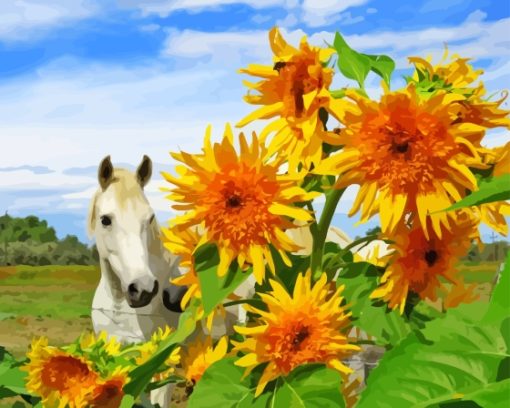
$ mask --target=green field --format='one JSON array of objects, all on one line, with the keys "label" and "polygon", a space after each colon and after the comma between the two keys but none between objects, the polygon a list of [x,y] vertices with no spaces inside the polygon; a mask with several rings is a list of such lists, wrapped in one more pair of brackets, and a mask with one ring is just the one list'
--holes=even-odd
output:
[{"label": "green field", "polygon": [[[74,340],[83,330],[91,329],[90,312],[93,294],[100,275],[98,268],[93,266],[46,266],[42,267],[19,266],[15,267],[0,267],[0,344],[17,356],[24,354],[33,336],[48,336],[52,344],[63,344]],[[480,282],[477,291],[483,299],[488,298],[499,263],[495,262],[464,263],[460,267],[467,283]]]},{"label": "green field", "polygon": [[16,267],[0,267],[0,345],[4,346],[16,356],[23,355],[34,336],[47,336],[53,344],[61,344],[72,341],[82,330],[91,329],[90,313],[92,299],[96,285],[99,279],[99,269],[94,266],[46,266],[42,267],[18,266]]}]

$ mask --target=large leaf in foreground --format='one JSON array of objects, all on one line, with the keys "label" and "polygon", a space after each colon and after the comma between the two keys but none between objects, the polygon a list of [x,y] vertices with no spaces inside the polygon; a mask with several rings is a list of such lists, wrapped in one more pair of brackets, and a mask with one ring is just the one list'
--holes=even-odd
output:
[{"label": "large leaf in foreground", "polygon": [[[445,317],[429,322],[421,332],[412,334],[398,346],[386,354],[369,377],[367,387],[362,394],[358,407],[363,408],[378,406],[382,394],[386,405],[393,407],[431,407],[450,402],[481,401],[496,401],[509,388],[506,381],[509,377],[508,366],[510,361],[508,332],[509,324],[508,311],[503,306],[509,302],[501,299],[506,296],[509,269],[507,265],[489,306],[479,302],[449,310]],[[493,307],[496,302],[500,307]]]},{"label": "large leaf in foreground", "polygon": [[481,182],[479,186],[479,190],[475,191],[460,201],[443,211],[447,211],[494,202],[506,200],[510,200],[510,174],[504,174],[504,175],[493,177],[488,181]]},{"label": "large leaf in foreground", "polygon": [[232,263],[225,277],[217,277],[217,270],[219,263],[219,257],[216,245],[212,244],[207,244],[198,248],[194,255],[195,261],[195,268],[200,282],[201,288],[205,288],[201,293],[204,310],[205,314],[207,315],[241,284],[245,280],[251,275],[251,268],[245,271],[241,271],[238,267],[237,262]]},{"label": "large leaf in foreground", "polygon": [[246,378],[242,379],[245,369],[234,365],[236,358],[228,358],[217,362],[207,369],[203,376],[196,386],[189,400],[188,407],[192,408],[208,406],[212,407],[239,408],[263,408],[267,407],[282,408],[297,407],[336,408],[345,406],[340,389],[341,377],[337,372],[320,365],[315,364],[298,367],[286,377],[278,379],[275,384],[269,384],[266,391],[256,399],[254,395],[259,375],[253,373]]},{"label": "large leaf in foreground", "polygon": [[377,279],[379,275],[376,267],[369,263],[363,262],[357,262],[349,264],[341,270],[337,281],[337,285],[344,284],[345,288],[343,294],[345,296],[349,309],[352,313],[352,321],[354,326],[362,329],[370,335],[375,337],[378,344],[385,345],[396,345],[410,333],[411,327],[404,317],[399,314],[397,310],[389,310],[384,302],[375,302],[368,297],[377,286]]}]

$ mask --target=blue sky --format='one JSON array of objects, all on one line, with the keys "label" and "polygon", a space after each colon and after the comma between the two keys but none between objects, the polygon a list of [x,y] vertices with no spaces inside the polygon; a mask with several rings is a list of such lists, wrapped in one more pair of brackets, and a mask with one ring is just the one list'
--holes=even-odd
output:
[{"label": "blue sky", "polygon": [[[431,55],[440,59],[445,41],[451,52],[473,57],[477,66],[485,70],[484,80],[491,91],[509,88],[510,82],[510,9],[507,1],[465,0],[382,1],[378,0],[171,0],[136,1],[132,0],[19,0],[0,3],[0,212],[7,210],[14,215],[38,214],[55,225],[60,236],[71,233],[85,239],[85,219],[89,200],[96,188],[96,166],[104,155],[111,154],[115,164],[135,166],[146,153],[155,161],[156,175],[147,188],[148,196],[162,223],[173,215],[159,188],[164,185],[158,174],[160,170],[172,170],[173,163],[167,154],[171,150],[198,151],[205,127],[211,122],[215,136],[219,137],[225,122],[235,122],[253,109],[240,100],[246,91],[236,70],[251,62],[268,63],[272,57],[267,42],[267,30],[278,24],[289,41],[297,43],[305,33],[315,45],[331,41],[335,31],[340,31],[355,49],[372,53],[387,53],[396,59],[398,75],[403,75],[408,68],[406,57],[412,55]],[[353,236],[362,233],[374,223],[353,229],[354,221],[345,215],[353,199],[354,190],[347,193],[335,217],[335,223]],[[487,136],[487,146],[501,145],[509,139],[506,132],[497,130]],[[380,93],[377,77],[369,77],[368,90],[373,95]],[[483,230],[486,239],[490,231]]]}]

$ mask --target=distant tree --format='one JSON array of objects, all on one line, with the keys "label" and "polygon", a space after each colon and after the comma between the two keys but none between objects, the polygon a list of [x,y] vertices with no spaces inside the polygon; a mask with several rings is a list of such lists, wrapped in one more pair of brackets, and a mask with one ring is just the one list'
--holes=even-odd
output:
[{"label": "distant tree", "polygon": [[61,240],[57,238],[55,229],[44,220],[32,215],[25,217],[12,217],[6,213],[0,217],[0,263],[5,265],[14,264],[42,265],[57,264],[97,264],[98,260],[97,249],[90,248],[73,235],[69,235]]}]

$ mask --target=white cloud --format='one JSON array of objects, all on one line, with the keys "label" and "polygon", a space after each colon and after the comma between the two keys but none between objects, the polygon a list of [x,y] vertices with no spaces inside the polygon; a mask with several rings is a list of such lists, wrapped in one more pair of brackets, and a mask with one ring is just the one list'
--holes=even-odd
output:
[{"label": "white cloud", "polygon": [[29,39],[33,36],[35,32],[57,26],[68,24],[74,21],[84,19],[90,17],[98,11],[98,7],[94,0],[53,0],[50,2],[42,0],[9,0],[0,2],[0,40],[20,40]]},{"label": "white cloud", "polygon": [[342,19],[341,11],[342,12],[352,7],[360,6],[368,2],[370,0],[323,0],[319,1],[313,0],[304,0],[302,6],[302,19],[309,27],[317,27],[331,24]]},{"label": "white cloud", "polygon": [[287,14],[286,17],[276,22],[276,26],[285,28],[289,28],[295,26],[299,21],[296,16],[292,11],[291,13]]},{"label": "white cloud", "polygon": [[222,62],[224,66],[229,66],[235,64],[239,64],[244,56],[248,56],[253,59],[259,59],[270,55],[267,33],[267,31],[221,32],[214,33],[189,30],[179,31],[170,32],[164,46],[163,53],[165,55],[176,57],[195,58],[212,57],[213,61],[218,63]]}]

